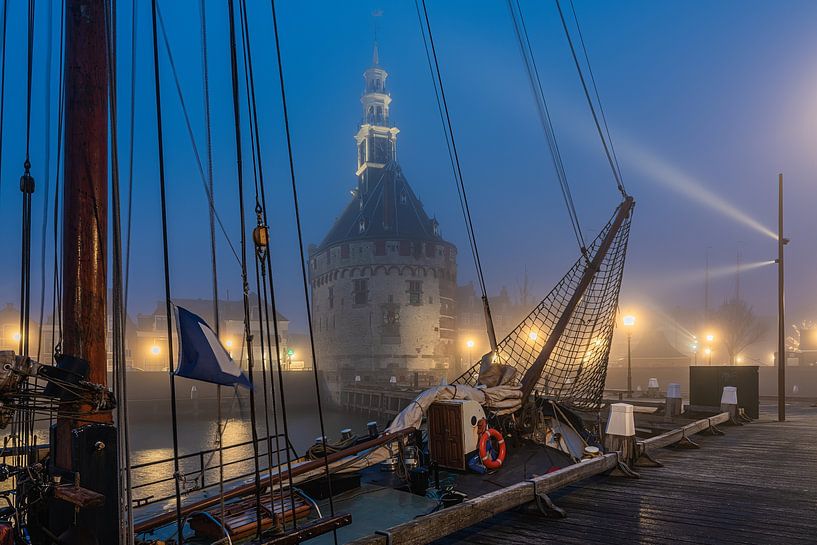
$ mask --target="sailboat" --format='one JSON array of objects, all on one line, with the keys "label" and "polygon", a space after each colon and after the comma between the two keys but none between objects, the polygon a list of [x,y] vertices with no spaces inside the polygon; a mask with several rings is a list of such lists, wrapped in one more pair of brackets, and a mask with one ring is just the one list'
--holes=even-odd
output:
[{"label": "sailboat", "polygon": [[[281,365],[268,369],[261,360],[262,384],[255,381],[252,342],[271,355],[278,353],[271,260],[246,6],[245,0],[228,0],[232,88],[239,202],[244,202],[240,76],[245,78],[256,191],[255,226],[251,229],[242,204],[240,211],[242,237],[237,257],[241,265],[250,394],[252,469],[246,480],[204,485],[205,467],[201,464],[201,482],[186,488],[190,474],[180,453],[174,413],[172,470],[157,477],[174,489],[165,502],[134,499],[133,465],[129,458],[126,404],[127,378],[124,367],[125,302],[118,155],[112,3],[108,0],[67,0],[65,7],[64,198],[61,279],[63,337],[56,365],[43,365],[29,357],[25,335],[19,353],[3,353],[2,414],[21,438],[14,451],[14,463],[0,466],[0,478],[15,479],[15,502],[0,512],[0,543],[139,543],[299,543],[307,540],[350,539],[397,521],[404,521],[551,471],[579,464],[603,450],[599,431],[588,424],[600,408],[634,204],[611,161],[622,200],[599,235],[587,245],[579,235],[579,257],[565,275],[516,328],[499,341],[494,333],[485,287],[481,280],[490,351],[454,382],[424,391],[382,431],[371,425],[363,436],[348,435],[330,442],[324,429],[320,394],[316,410],[321,419],[320,440],[301,457],[290,447]],[[184,363],[191,341],[210,347],[219,371],[208,380],[221,386],[242,382],[243,375],[218,348],[218,332],[195,316],[183,318],[197,327],[197,336],[178,334],[180,362],[174,360],[172,319],[167,320],[171,409],[176,407],[175,377],[185,376]],[[182,328],[181,308],[174,310],[169,272],[161,91],[158,64],[161,19],[156,0],[151,1],[166,310]],[[461,198],[467,203],[465,187],[427,9],[417,3],[437,98]],[[277,19],[274,0],[271,4],[305,296],[308,292]],[[549,143],[554,135],[518,5],[510,7]],[[112,263],[114,389],[108,389],[106,373],[107,262]],[[44,456],[32,433],[36,413],[56,416]],[[260,339],[250,333],[250,279],[254,279],[262,323]],[[263,395],[267,437],[259,437],[255,395]],[[31,184],[25,172],[22,186],[29,227]],[[112,206],[113,252],[107,249],[109,188]],[[473,253],[478,251],[467,205],[463,207]],[[225,445],[213,450],[223,471]],[[211,239],[214,231],[215,209],[210,186]],[[319,362],[313,365],[316,393],[320,391]],[[566,185],[557,152],[553,152],[564,192]],[[240,40],[245,57],[242,75],[237,45]],[[29,288],[24,270],[23,293]]]}]

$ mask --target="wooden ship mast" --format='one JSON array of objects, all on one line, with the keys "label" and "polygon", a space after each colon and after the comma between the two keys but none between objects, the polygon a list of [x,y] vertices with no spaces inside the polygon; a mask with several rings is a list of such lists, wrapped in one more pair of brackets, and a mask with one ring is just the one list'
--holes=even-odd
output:
[{"label": "wooden ship mast", "polygon": [[[109,85],[107,13],[105,0],[67,0],[65,8],[65,30],[64,191],[62,256],[63,300],[63,336],[61,360],[65,366],[82,365],[79,360],[87,361],[89,382],[107,386],[107,354],[106,341],[107,319],[108,153],[108,101]],[[76,527],[92,532],[101,543],[118,542],[119,512],[117,434],[109,411],[94,412],[79,419],[61,409],[52,432],[53,473],[60,474],[75,484],[104,496],[102,507],[79,508],[76,515]],[[49,522],[52,532],[71,531],[76,504],[56,499],[49,509]]]}]

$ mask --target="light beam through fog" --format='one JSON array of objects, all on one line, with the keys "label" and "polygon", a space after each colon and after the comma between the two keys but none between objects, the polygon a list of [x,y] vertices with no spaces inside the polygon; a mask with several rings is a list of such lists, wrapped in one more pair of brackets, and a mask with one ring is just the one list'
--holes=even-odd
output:
[{"label": "light beam through fog", "polygon": [[694,178],[673,165],[626,139],[619,138],[620,148],[628,159],[629,164],[639,170],[641,174],[695,201],[705,205],[764,235],[777,240],[777,234],[738,208],[732,203],[717,195]]},{"label": "light beam through fog", "polygon": [[[670,284],[679,285],[704,282],[707,274],[705,269],[699,269],[673,274],[662,275],[661,280],[661,284]],[[709,276],[710,280],[736,274],[736,266],[733,264],[709,268]],[[741,263],[740,268],[741,275],[747,271],[774,264],[775,260],[767,260],[750,263]]]}]

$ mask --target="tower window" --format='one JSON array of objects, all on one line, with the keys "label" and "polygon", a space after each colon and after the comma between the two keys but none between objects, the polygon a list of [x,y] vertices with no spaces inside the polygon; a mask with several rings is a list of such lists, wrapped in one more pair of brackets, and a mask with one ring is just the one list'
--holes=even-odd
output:
[{"label": "tower window", "polygon": [[407,204],[407,195],[405,191],[402,191],[400,195],[400,203],[403,204]]},{"label": "tower window", "polygon": [[409,303],[413,305],[418,305],[422,304],[422,281],[408,281],[408,287]]},{"label": "tower window", "polygon": [[368,279],[355,279],[353,282],[353,301],[354,305],[363,305],[367,304],[368,300]]},{"label": "tower window", "polygon": [[334,288],[329,286],[328,291],[328,303],[329,309],[333,309],[334,305]]},{"label": "tower window", "polygon": [[363,233],[366,231],[367,223],[365,218],[361,218],[359,221],[359,233]]}]

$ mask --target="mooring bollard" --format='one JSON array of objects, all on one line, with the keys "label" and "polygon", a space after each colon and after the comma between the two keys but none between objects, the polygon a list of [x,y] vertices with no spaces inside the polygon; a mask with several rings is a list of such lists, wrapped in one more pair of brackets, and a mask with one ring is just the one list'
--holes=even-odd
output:
[{"label": "mooring bollard", "polygon": [[649,378],[647,392],[647,396],[651,398],[658,398],[660,389],[659,383],[657,378]]},{"label": "mooring bollard", "polygon": [[682,413],[682,400],[680,383],[669,383],[667,390],[665,404],[665,420],[669,421],[678,416]]},{"label": "mooring bollard", "polygon": [[625,403],[616,403],[610,405],[610,413],[605,434],[605,449],[609,452],[616,451],[620,453],[620,459],[628,465],[632,464],[637,456],[636,449],[635,428],[633,406]]},{"label": "mooring bollard", "polygon": [[730,421],[737,424],[738,409],[737,392],[737,388],[733,386],[724,386],[721,401],[721,412],[729,412]]}]

